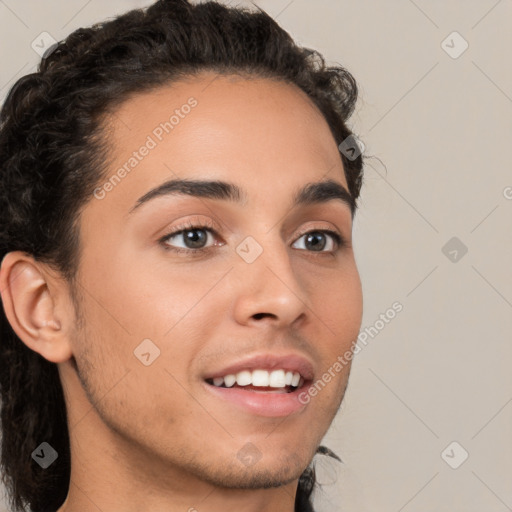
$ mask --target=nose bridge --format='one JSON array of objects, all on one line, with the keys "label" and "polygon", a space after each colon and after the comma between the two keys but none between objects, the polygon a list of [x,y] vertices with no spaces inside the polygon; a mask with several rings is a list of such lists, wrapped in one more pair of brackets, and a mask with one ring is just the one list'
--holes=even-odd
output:
[{"label": "nose bridge", "polygon": [[300,280],[293,268],[288,249],[278,233],[273,230],[265,235],[258,235],[258,240],[252,236],[248,236],[237,246],[236,251],[240,259],[237,265],[238,283],[235,311],[240,321],[244,322],[257,314],[260,319],[262,314],[269,314],[281,322],[290,323],[303,314],[307,309],[301,286]]},{"label": "nose bridge", "polygon": [[242,272],[255,276],[258,283],[264,279],[268,279],[271,275],[276,274],[283,280],[293,287],[295,286],[292,282],[296,280],[291,263],[288,249],[276,230],[272,230],[268,233],[264,233],[262,229],[262,232],[254,236],[248,236],[237,246],[236,251],[243,262],[241,266]]}]

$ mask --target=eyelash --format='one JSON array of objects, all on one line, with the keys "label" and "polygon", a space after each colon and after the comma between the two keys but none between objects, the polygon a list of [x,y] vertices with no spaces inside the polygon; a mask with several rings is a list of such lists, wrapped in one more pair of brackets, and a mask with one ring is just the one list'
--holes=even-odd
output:
[{"label": "eyelash", "polygon": [[[171,232],[159,239],[165,250],[192,255],[200,255],[210,251],[213,247],[212,246],[194,249],[187,249],[171,246],[166,243],[170,238],[181,234],[187,231],[201,230],[210,232],[215,237],[219,236],[213,225],[209,223],[199,224],[188,223],[177,227]],[[326,229],[309,229],[299,233],[296,241],[305,235],[312,233],[321,233],[329,235],[333,238],[336,248],[332,251],[318,251],[317,254],[331,254],[338,251],[347,245],[345,238],[335,231]],[[309,252],[314,253],[317,251],[306,251]]]}]

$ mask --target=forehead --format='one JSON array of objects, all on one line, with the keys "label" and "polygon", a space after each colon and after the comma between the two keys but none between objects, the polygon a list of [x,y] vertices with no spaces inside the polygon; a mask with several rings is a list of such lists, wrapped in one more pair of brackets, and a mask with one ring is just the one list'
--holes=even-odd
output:
[{"label": "forehead", "polygon": [[203,74],[130,97],[110,116],[106,125],[110,147],[110,165],[106,178],[115,178],[115,173],[123,175],[113,180],[107,199],[117,201],[125,211],[131,207],[141,193],[171,178],[215,179],[237,183],[252,196],[270,200],[270,191],[276,196],[290,194],[305,183],[322,179],[333,179],[347,187],[341,160],[336,143],[323,116],[307,95],[295,85],[280,81],[254,77],[220,76],[213,73]]}]

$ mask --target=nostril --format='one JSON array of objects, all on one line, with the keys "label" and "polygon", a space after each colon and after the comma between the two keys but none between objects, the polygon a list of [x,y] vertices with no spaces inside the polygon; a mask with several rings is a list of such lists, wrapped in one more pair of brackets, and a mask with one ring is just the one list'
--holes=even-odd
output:
[{"label": "nostril", "polygon": [[274,315],[269,313],[258,313],[253,315],[254,319],[260,320],[260,319],[265,317],[266,316],[274,317]]}]

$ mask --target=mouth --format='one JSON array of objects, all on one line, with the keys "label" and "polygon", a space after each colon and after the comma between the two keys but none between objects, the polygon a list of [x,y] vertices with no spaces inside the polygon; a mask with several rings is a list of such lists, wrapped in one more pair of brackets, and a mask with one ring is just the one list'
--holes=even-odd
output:
[{"label": "mouth", "polygon": [[280,417],[287,416],[304,409],[309,401],[300,400],[302,395],[311,383],[312,379],[306,379],[297,372],[278,370],[269,371],[262,369],[260,370],[243,370],[235,374],[229,374],[223,377],[207,378],[203,380],[203,384],[210,395],[219,399],[225,404],[235,407],[249,414],[264,417]]},{"label": "mouth", "polygon": [[298,372],[288,371],[281,369],[271,371],[263,369],[258,369],[254,370],[243,370],[235,374],[230,374],[223,376],[205,379],[206,383],[214,387],[229,389],[231,388],[260,393],[292,393],[303,386],[306,381],[302,375]]}]

